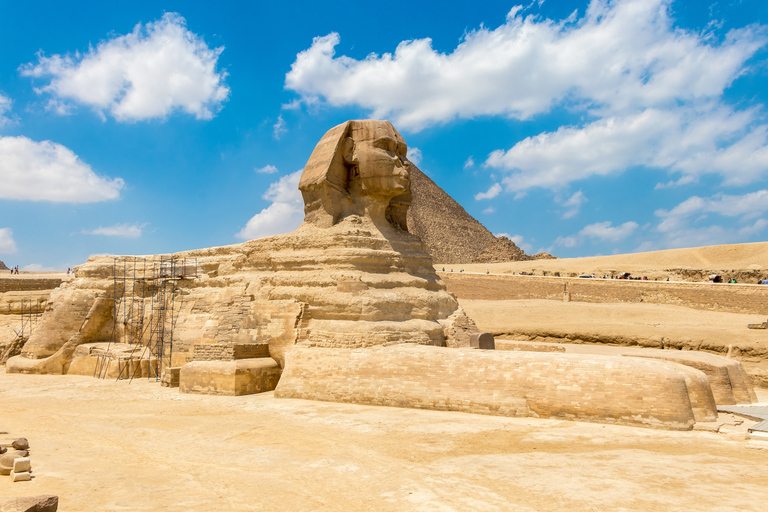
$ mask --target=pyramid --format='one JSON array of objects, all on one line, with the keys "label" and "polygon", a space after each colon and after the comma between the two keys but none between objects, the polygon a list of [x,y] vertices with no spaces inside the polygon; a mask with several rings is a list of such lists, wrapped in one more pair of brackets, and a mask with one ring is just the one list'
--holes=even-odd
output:
[{"label": "pyramid", "polygon": [[504,236],[496,237],[433,181],[415,166],[411,164],[411,190],[413,198],[407,216],[407,224],[410,232],[420,237],[427,246],[435,264],[482,263],[509,261],[520,261],[554,257],[545,253],[529,256],[511,240]]},{"label": "pyramid", "polygon": [[4,262],[0,260],[0,270],[10,270],[4,263]]}]

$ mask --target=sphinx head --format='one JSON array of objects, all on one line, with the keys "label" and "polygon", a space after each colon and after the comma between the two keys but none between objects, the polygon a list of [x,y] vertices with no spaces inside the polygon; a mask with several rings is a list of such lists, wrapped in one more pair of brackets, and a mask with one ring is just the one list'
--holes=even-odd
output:
[{"label": "sphinx head", "polygon": [[317,145],[304,169],[299,185],[305,204],[305,220],[321,227],[329,227],[335,224],[342,218],[352,214],[370,216],[377,220],[386,219],[390,224],[406,230],[405,215],[411,200],[410,189],[410,163],[407,159],[407,146],[402,137],[388,121],[363,120],[346,122],[329,130]]}]

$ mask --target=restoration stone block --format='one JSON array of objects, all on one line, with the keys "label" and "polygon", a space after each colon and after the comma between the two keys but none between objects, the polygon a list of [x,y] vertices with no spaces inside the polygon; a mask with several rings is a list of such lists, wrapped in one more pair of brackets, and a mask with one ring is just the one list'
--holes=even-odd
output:
[{"label": "restoration stone block", "polygon": [[10,475],[13,482],[27,481],[31,480],[31,477],[30,472],[27,471],[23,472],[19,472],[11,471]]},{"label": "restoration stone block", "polygon": [[180,367],[168,367],[163,370],[161,381],[161,386],[166,387],[179,387],[180,377]]},{"label": "restoration stone block", "polygon": [[25,472],[30,471],[31,467],[31,463],[29,457],[24,457],[22,458],[18,458],[14,460],[13,467],[12,471],[16,473]]},{"label": "restoration stone block", "polygon": [[180,371],[179,389],[183,393],[192,393],[235,396],[259,393],[274,390],[280,378],[281,371],[276,361],[271,358],[256,358],[226,361],[193,361],[183,366]]},{"label": "restoration stone block", "polygon": [[482,349],[487,350],[495,350],[495,342],[494,338],[492,334],[487,332],[481,333],[474,333],[470,334],[470,347]]}]

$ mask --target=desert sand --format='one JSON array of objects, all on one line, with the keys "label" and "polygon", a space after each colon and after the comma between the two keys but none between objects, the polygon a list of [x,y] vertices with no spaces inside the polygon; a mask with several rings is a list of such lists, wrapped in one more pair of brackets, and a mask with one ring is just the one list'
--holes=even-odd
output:
[{"label": "desert sand", "polygon": [[621,272],[640,273],[644,271],[651,276],[672,269],[686,269],[741,270],[764,271],[768,279],[768,242],[722,245],[607,256],[507,262],[454,265],[434,265],[439,269],[451,267],[456,271],[463,269],[469,272],[484,272],[489,269],[491,273],[531,272],[534,268],[552,273],[559,272],[564,275],[568,273],[601,275]]},{"label": "desert sand", "polygon": [[[239,397],[184,395],[151,381],[115,382],[75,376],[13,375],[0,370],[0,431],[4,440],[23,435],[30,440],[34,480],[12,484],[9,478],[0,478],[0,496],[50,494],[60,495],[60,511],[105,510],[275,511],[316,510],[512,510],[531,511],[592,510],[656,511],[690,510],[755,511],[763,510],[768,472],[768,442],[745,439],[746,429],[755,422],[720,414],[720,432],[704,431],[677,432],[566,421],[515,418],[280,399],[269,393]],[[761,401],[768,400],[766,390],[757,390]]]}]

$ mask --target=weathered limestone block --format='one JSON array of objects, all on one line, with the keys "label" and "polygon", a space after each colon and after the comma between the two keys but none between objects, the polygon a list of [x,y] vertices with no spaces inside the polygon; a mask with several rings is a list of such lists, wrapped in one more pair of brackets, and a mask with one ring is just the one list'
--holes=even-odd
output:
[{"label": "weathered limestone block", "polygon": [[111,303],[106,297],[104,291],[91,289],[79,289],[74,284],[72,288],[58,289],[51,293],[52,302],[42,317],[38,325],[23,348],[21,355],[10,358],[5,368],[8,373],[28,373],[63,374],[67,372],[73,353],[79,345],[100,339],[108,339],[111,335]]},{"label": "weathered limestone block", "polygon": [[12,498],[0,498],[0,512],[57,512],[58,508],[58,497],[53,495],[41,495],[37,496]]},{"label": "weathered limestone block", "polygon": [[557,344],[551,343],[520,342],[512,340],[495,340],[495,346],[496,350],[519,351],[546,352],[566,352],[566,348]]},{"label": "weathered limestone block", "polygon": [[31,467],[31,463],[29,457],[22,457],[14,459],[12,471],[17,473],[30,471]]},{"label": "weathered limestone block", "polygon": [[698,369],[705,373],[709,380],[716,402],[721,405],[750,404],[758,401],[749,377],[744,370],[742,364],[735,360],[704,352],[651,349],[629,348],[622,349],[623,356],[642,357],[666,360],[675,362]]},{"label": "weathered limestone block", "polygon": [[31,290],[29,291],[11,291],[0,293],[0,315],[5,314],[11,314],[16,315],[23,314],[35,314],[42,313],[45,309],[52,290]]},{"label": "weathered limestone block", "polygon": [[259,393],[275,389],[281,374],[280,367],[273,358],[256,358],[225,361],[194,361],[183,366],[180,371],[179,384],[179,390],[183,393],[192,393],[235,396]]},{"label": "weathered limestone block", "polygon": [[495,350],[495,342],[492,333],[474,333],[470,335],[470,348],[476,348],[486,350]]},{"label": "weathered limestone block", "polygon": [[94,343],[85,343],[77,346],[73,353],[71,361],[67,369],[67,374],[90,376],[98,374],[102,377],[111,379],[124,378],[140,378],[149,376],[149,351],[145,346],[122,343],[96,342]]},{"label": "weathered limestone block", "polygon": [[[690,401],[698,396],[690,394],[683,372],[695,375],[697,371],[678,365],[656,363],[639,359],[561,354],[487,351],[399,345],[399,346],[350,350],[297,347],[289,354],[284,374],[275,392],[276,397],[309,399],[377,405],[458,411],[506,416],[574,419],[679,430],[692,429],[696,415]],[[694,405],[703,417],[716,415],[714,402]],[[699,384],[707,378],[698,372]]]},{"label": "weathered limestone block", "polygon": [[229,361],[233,360],[269,357],[269,345],[265,343],[199,343],[194,345],[193,361],[205,361],[224,360]]},{"label": "weathered limestone block", "polygon": [[180,367],[169,367],[164,369],[162,374],[161,381],[161,386],[166,387],[179,387],[180,383]]},{"label": "weathered limestone block", "polygon": [[546,352],[554,351],[580,353],[596,353],[630,357],[640,357],[668,361],[691,367],[701,371],[706,375],[714,398],[718,405],[730,405],[742,403],[750,404],[758,401],[749,378],[740,362],[713,354],[697,351],[686,351],[628,347],[596,347],[590,348],[590,345],[574,345],[507,340],[496,340],[497,350],[504,350]]},{"label": "weathered limestone block", "polygon": [[28,481],[31,480],[31,476],[30,472],[27,471],[23,472],[19,472],[11,471],[10,475],[11,477],[12,482]]},{"label": "weathered limestone block", "polygon": [[15,459],[26,457],[30,454],[27,450],[9,450],[0,456],[0,475],[9,475],[12,470]]},{"label": "weathered limestone block", "polygon": [[67,372],[69,374],[76,375],[91,376],[95,375],[97,365],[99,361],[97,355],[102,354],[106,352],[111,343],[107,342],[96,342],[94,343],[85,343],[79,346],[74,350],[71,362]]}]

